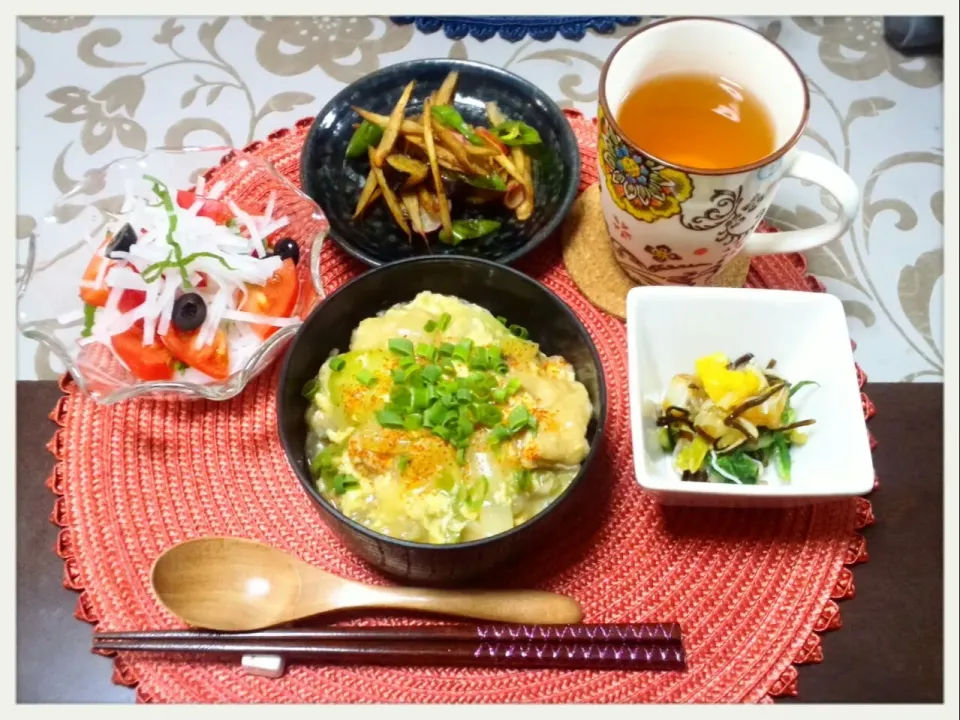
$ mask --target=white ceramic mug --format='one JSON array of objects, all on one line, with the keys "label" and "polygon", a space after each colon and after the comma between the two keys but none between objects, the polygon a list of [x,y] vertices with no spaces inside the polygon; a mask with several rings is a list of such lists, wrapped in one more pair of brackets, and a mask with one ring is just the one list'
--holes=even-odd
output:
[{"label": "white ceramic mug", "polygon": [[[808,120],[810,100],[808,87],[800,69],[786,52],[754,30],[731,21],[709,18],[675,18],[649,24],[622,41],[606,61],[600,79],[598,123],[598,160],[603,214],[618,260],[627,274],[641,284],[672,285],[703,285],[717,275],[736,254],[758,255],[801,251],[828,243],[842,235],[859,211],[860,194],[852,178],[830,161],[796,148]],[[649,154],[623,134],[616,121],[623,100],[641,83],[666,73],[701,73],[731,79],[763,102],[774,125],[775,150],[765,158],[746,166],[717,170],[702,170],[673,165]],[[781,178],[790,177],[818,184],[836,199],[841,212],[837,218],[817,227],[778,233],[753,234],[770,205]]]}]

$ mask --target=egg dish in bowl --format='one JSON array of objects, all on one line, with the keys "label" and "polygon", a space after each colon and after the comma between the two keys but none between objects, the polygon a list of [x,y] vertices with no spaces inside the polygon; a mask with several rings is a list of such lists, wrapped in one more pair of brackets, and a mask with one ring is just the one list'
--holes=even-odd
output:
[{"label": "egg dish in bowl", "polygon": [[543,286],[517,271],[485,261],[465,258],[424,258],[388,265],[365,274],[329,296],[307,320],[292,345],[282,374],[278,408],[281,437],[293,468],[327,522],[346,545],[385,574],[419,582],[446,584],[478,576],[519,552],[569,530],[571,499],[579,486],[601,480],[585,477],[600,441],[606,402],[601,366],[589,334],[569,308]]},{"label": "egg dish in bowl", "polygon": [[330,357],[306,389],[309,396],[307,453],[318,490],[345,515],[379,533],[404,540],[441,544],[477,540],[507,531],[538,514],[568,487],[590,449],[585,435],[593,411],[585,386],[576,380],[573,367],[561,357],[547,357],[529,337],[527,330],[459,298],[423,291],[410,302],[394,306],[381,315],[365,319],[355,329],[348,352]]}]

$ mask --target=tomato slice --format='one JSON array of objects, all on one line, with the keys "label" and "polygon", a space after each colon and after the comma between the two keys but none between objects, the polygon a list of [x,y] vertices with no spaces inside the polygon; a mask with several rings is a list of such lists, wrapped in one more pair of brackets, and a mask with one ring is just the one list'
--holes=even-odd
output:
[{"label": "tomato slice", "polygon": [[156,336],[152,345],[143,345],[143,335],[142,324],[138,323],[123,333],[113,336],[111,342],[114,349],[117,354],[137,378],[144,381],[152,381],[171,380],[174,376],[174,356]]},{"label": "tomato slice", "polygon": [[[204,199],[203,203],[197,214],[200,217],[206,217],[211,219],[216,223],[223,226],[233,219],[233,214],[225,203],[216,200]],[[193,206],[197,199],[197,195],[195,190],[179,190],[177,193],[177,204],[184,209],[188,209]]]},{"label": "tomato slice", "polygon": [[162,342],[177,360],[215,379],[224,380],[228,378],[230,373],[229,368],[230,362],[226,334],[222,329],[218,330],[212,342],[199,349],[194,348],[194,342],[199,329],[188,332],[179,331],[173,324],[162,338]]},{"label": "tomato slice", "polygon": [[[264,286],[248,285],[246,299],[239,309],[246,312],[275,317],[290,317],[295,309],[299,295],[299,279],[296,267],[291,259],[286,259],[281,266],[268,280]],[[270,325],[251,325],[252,329],[261,339],[265,340],[280,328]]]},{"label": "tomato slice", "polygon": [[121,294],[118,306],[118,312],[125,313],[134,309],[142,304],[146,298],[146,292],[138,290],[128,289]]}]

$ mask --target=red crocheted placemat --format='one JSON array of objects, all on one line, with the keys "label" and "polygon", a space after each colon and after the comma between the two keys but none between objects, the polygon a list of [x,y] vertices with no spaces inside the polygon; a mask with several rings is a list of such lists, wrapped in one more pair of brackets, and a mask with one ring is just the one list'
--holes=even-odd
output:
[{"label": "red crocheted placemat", "polygon": [[[587,622],[680,621],[684,628],[689,668],[684,672],[650,673],[292,666],[279,681],[247,675],[237,665],[121,654],[116,659],[114,681],[136,687],[138,700],[156,702],[410,702],[429,703],[768,702],[772,697],[797,694],[797,664],[821,661],[819,633],[841,625],[836,601],[854,595],[851,566],[868,558],[860,530],[873,522],[870,502],[860,498],[784,510],[662,509],[641,492],[633,476],[628,410],[625,326],[585,301],[563,268],[557,242],[552,241],[521,265],[569,304],[586,324],[598,346],[609,386],[608,442],[596,472],[606,474],[611,492],[588,511],[604,521],[586,543],[572,548],[559,538],[550,552],[523,567],[509,583],[570,593],[582,602]],[[337,574],[370,582],[384,582],[344,549],[327,529],[287,465],[275,428],[276,367],[231,401],[167,403],[138,400],[104,408],[81,395],[68,377],[61,382],[64,394],[50,416],[60,425],[49,445],[57,460],[48,484],[57,496],[52,520],[62,528],[56,550],[65,562],[65,586],[80,592],[76,616],[105,630],[178,627],[149,590],[149,570],[157,555],[178,541],[209,534],[248,537],[280,547]],[[754,259],[747,285],[822,292],[799,255]],[[296,181],[299,153],[309,119],[251,146]],[[324,249],[325,279],[330,291],[362,269],[331,244]],[[584,152],[583,186],[596,180],[593,122],[569,113]],[[863,395],[864,418],[873,416],[873,404]],[[380,622],[415,622],[393,617]],[[230,176],[229,164],[216,172]]]}]

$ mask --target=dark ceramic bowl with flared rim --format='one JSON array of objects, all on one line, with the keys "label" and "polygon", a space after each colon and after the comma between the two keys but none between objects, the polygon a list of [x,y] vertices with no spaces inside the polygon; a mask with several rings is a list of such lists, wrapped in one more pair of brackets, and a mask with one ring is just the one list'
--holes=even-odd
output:
[{"label": "dark ceramic bowl with flared rim", "polygon": [[[580,154],[576,138],[562,110],[548,95],[527,80],[500,68],[472,61],[437,58],[411,61],[389,66],[361,78],[339,92],[321,109],[310,129],[301,152],[300,180],[303,191],[323,209],[330,224],[330,238],[346,252],[370,267],[420,256],[465,256],[511,264],[537,247],[557,229],[576,199],[580,177]],[[485,103],[495,101],[507,118],[523,121],[538,131],[543,142],[537,146],[528,146],[531,150],[535,206],[531,218],[521,222],[506,208],[489,205],[455,208],[453,219],[481,218],[501,221],[501,227],[489,235],[454,246],[441,244],[433,232],[428,247],[421,238],[408,239],[380,200],[358,220],[351,219],[369,169],[367,161],[348,160],[344,154],[359,118],[353,106],[381,114],[390,114],[408,81],[417,81],[405,114],[421,113],[424,101],[453,70],[459,73],[454,105],[468,124],[487,126]]]},{"label": "dark ceramic bowl with flared rim", "polygon": [[[435,257],[401,261],[369,271],[327,296],[303,322],[290,346],[282,368],[277,400],[279,435],[291,467],[318,510],[320,520],[327,524],[347,547],[383,575],[402,582],[421,585],[460,585],[481,579],[510,560],[521,558],[538,546],[548,546],[558,533],[568,533],[580,503],[577,498],[587,493],[597,494],[604,478],[592,472],[603,439],[607,408],[606,385],[598,352],[586,328],[567,305],[542,284],[515,270],[490,261],[453,257]],[[310,471],[306,448],[308,402],[301,390],[332,353],[348,349],[354,328],[363,320],[383,312],[397,304],[409,302],[422,290],[459,297],[527,328],[546,355],[560,355],[573,365],[577,379],[585,386],[594,411],[586,433],[590,449],[577,474],[565,491],[538,515],[505,533],[475,541],[441,545],[405,541],[379,534],[345,516],[316,489]]]}]

